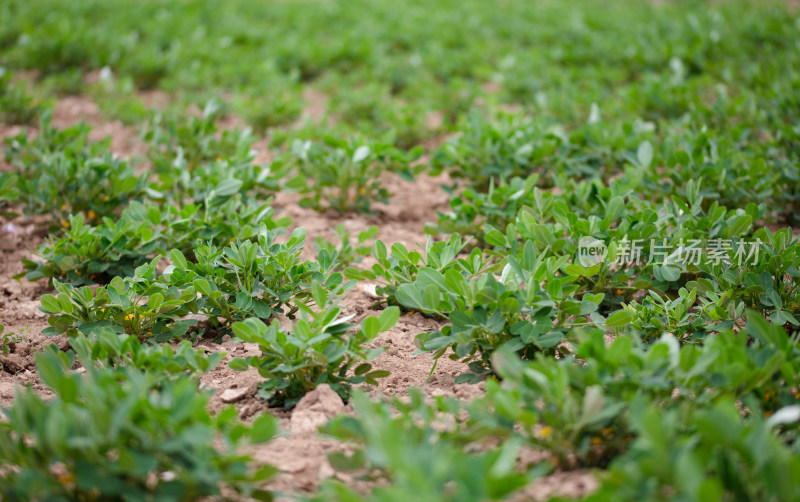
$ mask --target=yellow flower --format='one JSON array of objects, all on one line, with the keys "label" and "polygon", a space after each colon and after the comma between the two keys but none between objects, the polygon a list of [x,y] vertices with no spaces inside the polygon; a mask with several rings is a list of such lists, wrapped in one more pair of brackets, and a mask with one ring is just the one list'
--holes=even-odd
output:
[{"label": "yellow flower", "polygon": [[766,418],[770,417],[773,413],[773,411],[771,410],[767,410],[769,411],[766,411],[764,415]]},{"label": "yellow flower", "polygon": [[73,475],[72,474],[67,472],[67,473],[60,474],[57,479],[62,485],[66,485],[73,484],[75,480]]},{"label": "yellow flower", "polygon": [[67,210],[67,206],[66,204],[62,204],[61,209],[62,211],[66,211]]},{"label": "yellow flower", "polygon": [[366,191],[364,187],[360,187],[362,188],[359,188],[358,192],[360,193],[358,194],[364,195]]},{"label": "yellow flower", "polygon": [[126,318],[124,319],[129,321],[134,319],[134,315],[132,314],[130,314],[125,317]]},{"label": "yellow flower", "polygon": [[94,210],[90,210],[87,215],[89,219],[93,219],[97,216],[95,211]]},{"label": "yellow flower", "polygon": [[61,224],[63,228],[68,228],[70,227],[70,223],[68,221],[64,220],[62,220]]},{"label": "yellow flower", "polygon": [[601,438],[597,437],[592,437],[590,441],[592,445],[601,445],[602,443],[602,442]]},{"label": "yellow flower", "polygon": [[601,431],[603,435],[608,436],[612,435],[613,431],[613,429],[609,427],[605,427]]},{"label": "yellow flower", "polygon": [[621,289],[617,289],[616,292],[617,295],[621,295],[625,292]]},{"label": "yellow flower", "polygon": [[552,427],[548,426],[543,426],[539,431],[537,435],[539,438],[543,438],[545,439],[551,437],[552,433]]}]

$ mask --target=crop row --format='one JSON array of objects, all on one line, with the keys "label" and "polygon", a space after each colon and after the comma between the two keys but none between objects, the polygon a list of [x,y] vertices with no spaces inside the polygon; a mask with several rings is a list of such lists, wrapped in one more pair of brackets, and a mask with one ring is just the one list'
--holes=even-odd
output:
[{"label": "crop row", "polygon": [[[266,413],[245,425],[232,407],[210,414],[208,393],[198,381],[224,358],[192,347],[203,336],[257,344],[260,354],[228,361],[233,370],[256,369],[262,378],[257,395],[271,406],[292,409],[306,393],[326,383],[354,408],[354,414],[336,417],[320,430],[348,447],[328,458],[333,468],[370,483],[370,492],[329,479],[314,497],[319,500],[496,500],[525,496],[531,481],[555,471],[594,469],[601,486],[587,500],[798,500],[800,479],[797,433],[800,420],[800,241],[795,233],[800,195],[797,18],[778,2],[483,2],[476,0],[429,2],[245,2],[44,2],[0,3],[0,122],[35,126],[5,140],[3,157],[13,170],[0,172],[0,215],[49,217],[48,236],[16,278],[48,282],[39,307],[48,317],[47,335],[67,334],[67,350],[50,346],[35,356],[38,375],[55,395],[50,400],[21,389],[0,423],[0,493],[4,500],[193,500],[206,496],[272,498],[264,486],[277,469],[253,465],[241,448],[275,438],[278,421]],[[318,238],[310,255],[305,233],[272,206],[276,193],[297,191],[301,205],[322,212],[376,214],[390,200],[393,176],[411,180],[423,174],[443,175],[450,210],[432,216],[418,249],[377,239],[377,227],[353,236],[339,226],[337,243]],[[376,342],[407,311],[435,319],[441,328],[416,335],[419,352],[430,356],[432,369],[443,356],[464,363],[457,384],[483,384],[485,393],[470,403],[411,391],[408,397],[376,398],[365,393],[390,374],[374,365],[384,349]],[[111,141],[90,142],[88,126],[53,127],[53,99],[87,92],[107,117],[137,125],[145,153],[125,159],[110,153]],[[340,300],[361,281],[376,285],[380,314],[354,320]],[[152,89],[166,93],[171,103],[154,110],[144,102]],[[266,137],[273,160],[256,164],[256,143]],[[18,339],[0,326],[3,353]],[[235,114],[250,128],[224,125]]]},{"label": "crop row", "polygon": [[[229,332],[239,340],[258,344],[263,354],[229,363],[237,371],[255,367],[264,378],[259,395],[273,405],[291,407],[308,391],[325,382],[347,400],[354,384],[374,384],[389,372],[373,370],[369,362],[383,351],[369,346],[378,334],[394,326],[401,310],[421,312],[446,322],[441,330],[418,335],[421,351],[464,361],[469,369],[456,381],[474,383],[488,378],[486,397],[466,405],[447,400],[376,403],[354,394],[358,416],[338,419],[325,429],[338,438],[369,447],[333,460],[338,469],[378,471],[391,483],[372,496],[391,499],[413,489],[444,496],[452,479],[460,482],[453,499],[499,498],[552,469],[607,468],[598,497],[653,498],[667,489],[698,498],[729,494],[790,500],[796,483],[765,481],[771,469],[798,472],[792,449],[795,427],[799,243],[789,228],[774,232],[754,224],[768,217],[764,204],[733,210],[707,200],[701,182],[689,181],[684,195],[647,203],[620,180],[596,187],[590,198],[544,190],[527,181],[518,211],[480,226],[482,233],[475,241],[465,241],[456,233],[446,240],[429,240],[419,251],[375,240],[369,252],[375,264],[368,268],[353,266],[365,244],[340,263],[337,245],[321,245],[315,260],[301,261],[306,232],[298,228],[285,240],[280,235],[288,222],[275,217],[268,204],[254,205],[255,194],[272,190],[246,176],[259,173],[244,157],[228,178],[193,196],[212,166],[232,166],[213,159],[175,170],[181,180],[160,191],[139,177],[118,200],[137,194],[127,206],[94,206],[97,194],[71,199],[63,231],[39,250],[43,262],[26,262],[28,278],[51,277],[56,294],[42,296],[42,310],[50,315],[50,334],[68,333],[73,352],[47,352],[36,359],[40,373],[59,398],[47,403],[30,393],[19,396],[10,411],[5,457],[22,470],[9,476],[12,498],[51,492],[115,494],[132,483],[155,494],[175,489],[174,497],[185,498],[216,489],[153,444],[132,446],[126,435],[82,440],[79,418],[119,399],[134,400],[153,387],[183,408],[184,379],[165,386],[162,375],[204,372],[220,361],[203,357],[184,341],[176,354],[163,341]],[[25,179],[46,183],[48,169],[62,162],[74,165],[76,180],[109,169],[98,161],[85,129],[57,130],[44,126],[45,134],[31,142],[23,136],[10,141],[9,160],[25,159],[18,183],[7,183],[29,213],[62,201],[26,198]],[[355,326],[343,316],[337,300],[359,280],[376,281],[387,309]],[[214,465],[216,479],[248,492],[271,471],[248,477],[242,459],[167,441],[165,448],[191,448]],[[150,426],[179,436],[189,413],[163,408],[129,417],[131,430]],[[231,446],[247,434],[228,411],[212,419],[203,408],[204,398],[194,390],[193,419],[214,428],[213,435],[234,433]],[[519,471],[515,458],[524,447],[547,450],[549,460]],[[580,250],[587,237],[607,251],[601,261],[581,264]],[[85,477],[92,464],[112,453],[120,458],[101,474]],[[31,419],[37,410],[65,408],[58,423]],[[322,488],[327,497],[355,498],[348,488],[331,483]],[[635,261],[626,242],[658,243]],[[258,422],[260,440],[272,436],[275,425],[266,418]],[[26,491],[28,475],[42,478],[44,492]],[[33,457],[71,459],[66,465],[38,464]],[[91,377],[71,375],[75,357]],[[413,453],[424,444],[435,445],[426,460]],[[757,457],[747,445],[757,437],[765,442]],[[689,243],[706,252],[711,253],[688,260]],[[284,329],[273,319],[279,313],[295,319]],[[427,480],[408,481],[414,472],[437,472]],[[337,166],[363,156],[357,150],[339,158]],[[672,470],[659,468],[664,458],[676,458]],[[85,458],[70,444],[89,445]],[[165,201],[194,200],[180,209]],[[385,442],[401,432],[409,442]],[[468,482],[472,470],[491,473]],[[63,447],[47,446],[56,433]],[[110,382],[131,382],[112,392]],[[609,346],[603,336],[610,332],[617,338]],[[41,438],[32,446],[22,444],[30,437]],[[158,471],[163,482],[147,478]]]}]

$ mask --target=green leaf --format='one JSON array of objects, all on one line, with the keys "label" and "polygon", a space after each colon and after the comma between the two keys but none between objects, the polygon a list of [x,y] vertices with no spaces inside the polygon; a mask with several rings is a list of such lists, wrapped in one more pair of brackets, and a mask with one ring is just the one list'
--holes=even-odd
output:
[{"label": "green leaf", "polygon": [[278,430],[277,421],[272,415],[265,413],[253,421],[250,438],[253,443],[262,443],[273,439],[276,435]]},{"label": "green leaf", "polygon": [[376,275],[373,271],[369,270],[362,270],[352,267],[348,267],[344,269],[344,275],[347,279],[358,280],[358,281],[365,280],[376,280]]},{"label": "green leaf", "polygon": [[486,234],[484,238],[487,243],[492,246],[499,246],[501,247],[506,245],[506,239],[504,235],[499,230],[493,229]]},{"label": "green leaf", "polygon": [[370,154],[370,150],[369,146],[363,145],[356,149],[352,157],[353,163],[358,163],[368,158]]},{"label": "green leaf", "polygon": [[46,313],[50,314],[54,314],[61,313],[61,307],[60,303],[57,298],[49,294],[44,294],[40,299],[41,305],[40,310]]},{"label": "green leaf", "polygon": [[728,227],[724,233],[724,238],[731,238],[740,236],[744,234],[751,228],[753,221],[753,217],[747,214],[737,217],[732,224]]},{"label": "green leaf", "polygon": [[443,290],[447,289],[446,281],[443,274],[437,270],[425,266],[424,268],[420,269],[417,275],[417,283],[419,286],[424,288],[433,285]]},{"label": "green leaf", "polygon": [[196,290],[205,296],[211,296],[212,292],[209,282],[203,278],[195,278],[193,281],[193,285]]},{"label": "green leaf", "polygon": [[637,158],[640,167],[645,168],[649,168],[652,162],[653,158],[653,146],[647,141],[643,141],[639,146],[637,152]]},{"label": "green leaf", "polygon": [[249,367],[248,362],[243,359],[238,358],[232,359],[229,363],[229,367],[234,370],[239,371],[246,371]]},{"label": "green leaf", "polygon": [[[271,465],[262,465],[257,469],[253,475],[253,481],[262,482],[267,481],[275,476],[279,470],[279,469]],[[273,496],[271,492],[264,490],[256,490],[255,492],[250,494],[251,497],[262,501],[273,501]]]},{"label": "green leaf", "polygon": [[159,308],[162,304],[164,300],[164,297],[162,293],[155,293],[148,298],[148,307],[153,311],[157,312]]},{"label": "green leaf", "polygon": [[256,341],[259,335],[260,327],[265,326],[260,320],[251,318],[241,322],[237,322],[232,325],[232,330],[236,336],[245,341]]},{"label": "green leaf", "polygon": [[426,306],[428,310],[438,310],[440,301],[440,291],[438,287],[434,284],[430,284],[424,288],[423,293],[423,298]]},{"label": "green leaf", "polygon": [[625,202],[621,196],[616,196],[610,200],[606,208],[606,216],[610,216],[614,220],[618,219],[622,215],[625,210]]},{"label": "green leaf", "polygon": [[66,256],[59,261],[59,267],[63,272],[67,272],[75,268],[75,260],[70,256]]},{"label": "green leaf", "polygon": [[227,179],[220,182],[219,184],[211,193],[212,198],[216,196],[217,197],[225,197],[238,193],[244,183],[241,180],[235,179]]},{"label": "green leaf", "polygon": [[675,266],[671,265],[661,265],[660,270],[661,274],[664,280],[671,282],[675,282],[679,280],[681,275],[680,269]]},{"label": "green leaf", "polygon": [[370,339],[372,339],[376,337],[380,331],[380,322],[378,318],[370,316],[364,319],[363,324],[363,330],[366,336]]},{"label": "green leaf", "polygon": [[410,284],[402,284],[396,290],[395,295],[399,303],[408,308],[419,310],[424,310],[424,301],[420,293],[417,288]]},{"label": "green leaf", "polygon": [[455,378],[454,381],[455,384],[467,383],[471,383],[474,379],[476,376],[480,381],[480,377],[477,375],[470,373],[462,373]]},{"label": "green leaf", "polygon": [[394,327],[399,318],[400,314],[400,309],[395,306],[390,306],[385,309],[381,313],[379,317],[380,325],[380,331],[384,332]]},{"label": "green leaf", "polygon": [[71,299],[66,293],[60,293],[57,298],[60,305],[61,311],[67,314],[70,314],[74,311],[74,307]]},{"label": "green leaf", "polygon": [[632,317],[631,313],[626,310],[620,310],[610,314],[605,321],[605,325],[611,327],[618,327],[623,326],[628,324],[632,321]]},{"label": "green leaf", "polygon": [[180,269],[188,269],[188,262],[185,257],[181,251],[176,249],[172,249],[169,253],[169,257],[175,266]]},{"label": "green leaf", "polygon": [[367,373],[372,369],[371,365],[367,363],[364,363],[360,365],[354,370],[354,375],[359,376],[363,375]]}]

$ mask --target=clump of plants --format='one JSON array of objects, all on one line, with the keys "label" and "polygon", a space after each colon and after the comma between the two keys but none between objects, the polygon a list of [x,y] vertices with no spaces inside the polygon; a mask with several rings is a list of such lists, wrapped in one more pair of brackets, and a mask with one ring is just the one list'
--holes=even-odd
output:
[{"label": "clump of plants", "polygon": [[145,174],[138,175],[127,161],[119,159],[109,152],[110,138],[99,142],[90,142],[88,138],[89,127],[81,124],[60,130],[52,126],[52,109],[43,111],[39,120],[40,135],[30,139],[25,129],[13,138],[6,138],[5,159],[16,167],[18,196],[27,214],[51,214],[54,225],[69,228],[68,215],[80,213],[93,220],[98,220],[105,216],[115,216],[132,200],[143,199],[147,182]]},{"label": "clump of plants", "polygon": [[62,236],[49,239],[36,250],[37,260],[23,260],[23,272],[15,277],[33,280],[44,278],[61,280],[77,286],[95,283],[103,284],[118,276],[131,276],[137,267],[150,261],[153,255],[165,256],[168,251],[175,249],[195,260],[195,248],[200,242],[206,245],[225,245],[236,239],[255,239],[261,226],[274,230],[284,227],[290,221],[285,218],[276,218],[268,200],[263,204],[243,201],[241,195],[235,194],[205,201],[213,203],[200,206],[191,203],[180,207],[169,205],[163,207],[150,202],[142,203],[133,200],[116,220],[109,217],[89,221],[83,214],[71,215]]},{"label": "clump of plants", "polygon": [[[4,420],[0,422],[0,459],[5,466],[15,466],[0,472],[2,498],[9,500],[29,500],[46,498],[124,500],[152,499],[186,501],[208,496],[219,496],[222,488],[268,501],[271,495],[257,486],[276,471],[268,465],[254,471],[248,466],[249,458],[236,452],[236,448],[247,442],[257,443],[268,441],[276,434],[276,419],[266,414],[247,426],[238,422],[233,407],[212,416],[207,412],[208,394],[199,390],[194,378],[164,379],[158,371],[144,371],[134,364],[114,367],[97,366],[89,355],[89,350],[102,352],[108,349],[84,344],[77,354],[86,371],[83,375],[70,371],[73,361],[70,355],[53,350],[38,354],[36,360],[38,374],[56,396],[45,401],[30,389],[19,390],[12,406],[3,410]],[[137,346],[128,346],[133,353]]]},{"label": "clump of plants", "polygon": [[292,143],[291,151],[297,166],[297,175],[286,185],[304,194],[309,194],[301,200],[301,205],[319,210],[332,209],[340,213],[353,212],[370,213],[372,204],[376,202],[387,203],[391,194],[383,185],[382,174],[388,171],[397,171],[410,176],[409,164],[422,153],[418,150],[407,152],[396,148],[392,145],[355,138],[348,140],[326,137],[323,143],[317,142],[296,140]]},{"label": "clump of plants", "polygon": [[277,320],[268,325],[253,317],[233,325],[233,331],[239,340],[260,345],[262,355],[232,360],[229,366],[242,371],[254,366],[266,380],[259,385],[259,395],[271,404],[291,408],[308,392],[323,383],[327,384],[344,399],[348,399],[352,385],[363,383],[377,386],[377,379],[389,376],[389,371],[375,370],[369,362],[383,352],[383,348],[368,348],[378,334],[392,328],[398,320],[400,312],[397,307],[389,307],[376,317],[371,316],[364,319],[359,327],[348,322],[353,316],[342,316],[342,309],[336,305],[336,297],[330,294],[318,283],[313,283],[311,291],[317,309],[312,309],[308,303],[297,301],[301,315],[288,330],[281,328]]},{"label": "clump of plants", "polygon": [[15,73],[5,68],[0,66],[0,118],[3,123],[25,125],[34,122],[41,108],[41,101],[36,97],[30,95],[26,87],[24,82],[14,82]]}]

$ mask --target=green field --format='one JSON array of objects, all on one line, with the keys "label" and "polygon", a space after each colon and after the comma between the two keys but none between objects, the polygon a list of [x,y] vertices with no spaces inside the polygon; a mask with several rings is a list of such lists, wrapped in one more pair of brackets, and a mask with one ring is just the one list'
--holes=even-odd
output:
[{"label": "green field", "polygon": [[800,501],[800,14],[794,1],[505,0],[113,1],[0,0],[0,312],[0,500],[284,500],[395,501],[576,500],[599,501]]}]

